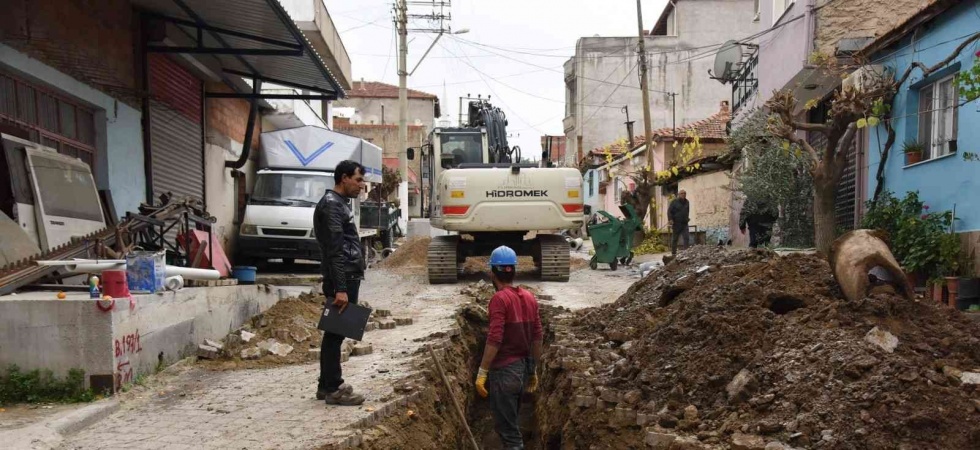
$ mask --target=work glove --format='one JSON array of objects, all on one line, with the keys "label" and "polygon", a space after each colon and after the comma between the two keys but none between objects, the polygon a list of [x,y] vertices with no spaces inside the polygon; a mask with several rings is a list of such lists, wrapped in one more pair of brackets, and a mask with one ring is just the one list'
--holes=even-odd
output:
[{"label": "work glove", "polygon": [[535,393],[538,388],[539,381],[536,373],[533,373],[528,383],[527,392],[530,393]]},{"label": "work glove", "polygon": [[480,368],[476,380],[475,384],[477,393],[483,398],[488,398],[488,392],[485,386],[487,379],[488,375],[488,371],[486,369]]}]

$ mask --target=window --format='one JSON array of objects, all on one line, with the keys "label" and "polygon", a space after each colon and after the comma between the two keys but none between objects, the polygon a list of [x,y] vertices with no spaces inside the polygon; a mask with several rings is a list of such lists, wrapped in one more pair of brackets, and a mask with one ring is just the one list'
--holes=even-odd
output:
[{"label": "window", "polygon": [[463,163],[483,163],[483,158],[482,135],[479,133],[445,133],[441,135],[441,155],[452,155],[452,162],[451,166],[455,167]]},{"label": "window", "polygon": [[613,181],[615,186],[614,189],[614,200],[617,205],[621,204],[622,198],[622,184],[617,176]]},{"label": "window", "polygon": [[957,123],[957,94],[953,76],[949,76],[924,87],[919,90],[918,118],[919,122],[919,141],[925,149],[922,159],[931,159],[950,154],[956,151]]},{"label": "window", "polygon": [[589,172],[588,181],[588,196],[591,197],[595,195],[594,189],[595,185],[595,171],[591,171]]},{"label": "window", "polygon": [[795,0],[773,0],[773,25],[779,22],[783,15],[795,2]]}]

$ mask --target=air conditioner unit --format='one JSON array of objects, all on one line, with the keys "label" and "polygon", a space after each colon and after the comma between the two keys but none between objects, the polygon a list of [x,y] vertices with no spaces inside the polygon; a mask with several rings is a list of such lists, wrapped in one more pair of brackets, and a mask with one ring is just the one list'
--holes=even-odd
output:
[{"label": "air conditioner unit", "polygon": [[863,92],[874,87],[883,79],[888,79],[892,77],[891,71],[887,66],[881,65],[870,65],[863,66],[844,78],[842,85],[842,89],[851,89],[857,92]]}]

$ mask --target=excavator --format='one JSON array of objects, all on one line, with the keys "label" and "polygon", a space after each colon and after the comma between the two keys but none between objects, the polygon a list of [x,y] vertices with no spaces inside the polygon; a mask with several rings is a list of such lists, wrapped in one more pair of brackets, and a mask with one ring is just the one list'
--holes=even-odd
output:
[{"label": "excavator", "polygon": [[[468,257],[488,256],[497,246],[508,245],[521,256],[531,256],[542,280],[563,282],[569,279],[569,246],[561,231],[582,228],[584,220],[581,173],[575,168],[545,167],[537,163],[523,162],[520,147],[507,145],[507,118],[502,110],[481,99],[468,103],[468,119],[458,127],[437,127],[430,133],[427,143],[421,147],[421,160],[429,175],[429,210],[431,227],[452,233],[432,238],[427,255],[428,279],[431,284],[456,283],[461,266]],[[415,149],[408,149],[408,159],[415,159]]]}]

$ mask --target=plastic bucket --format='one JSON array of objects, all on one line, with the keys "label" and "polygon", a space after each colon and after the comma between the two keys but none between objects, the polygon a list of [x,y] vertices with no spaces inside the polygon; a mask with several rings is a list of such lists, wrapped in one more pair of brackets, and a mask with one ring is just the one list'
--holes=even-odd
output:
[{"label": "plastic bucket", "polygon": [[232,276],[239,281],[239,284],[254,284],[256,279],[256,274],[257,268],[253,266],[237,266],[232,268]]},{"label": "plastic bucket", "polygon": [[130,296],[127,278],[127,270],[104,270],[101,278],[103,289],[103,295],[107,295],[113,298],[126,298]]}]

